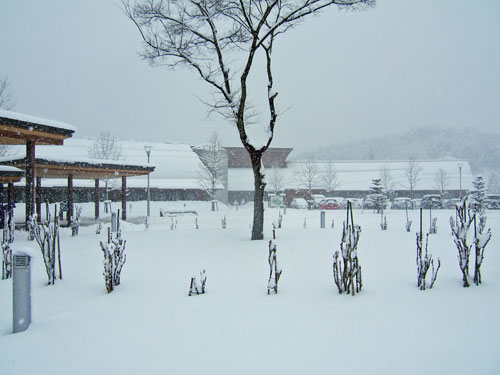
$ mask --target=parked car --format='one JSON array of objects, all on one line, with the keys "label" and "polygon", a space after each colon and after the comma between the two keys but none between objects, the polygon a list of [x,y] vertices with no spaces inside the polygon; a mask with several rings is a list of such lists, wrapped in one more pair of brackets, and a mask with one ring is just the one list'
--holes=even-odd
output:
[{"label": "parked car", "polygon": [[339,208],[339,205],[336,199],[334,198],[326,198],[322,200],[321,201],[318,205],[318,209],[330,210],[334,210]]},{"label": "parked car", "polygon": [[303,198],[293,198],[290,204],[291,209],[292,208],[301,209],[307,209],[308,207],[308,202]]},{"label": "parked car", "polygon": [[420,208],[427,209],[432,208],[437,209],[439,209],[443,208],[443,202],[440,195],[436,194],[431,194],[427,195],[424,195],[420,203]]},{"label": "parked car", "polygon": [[312,208],[317,208],[319,203],[321,202],[321,200],[325,199],[325,196],[322,194],[311,194],[312,206]]},{"label": "parked car", "polygon": [[411,210],[411,199],[407,197],[399,197],[394,199],[391,205],[391,209],[403,209],[410,208]]},{"label": "parked car", "polygon": [[460,203],[460,199],[454,198],[450,199],[449,199],[444,202],[444,208],[447,209],[456,209],[457,205]]},{"label": "parked car", "polygon": [[490,194],[485,196],[484,203],[485,207],[489,209],[500,209],[500,194]]}]

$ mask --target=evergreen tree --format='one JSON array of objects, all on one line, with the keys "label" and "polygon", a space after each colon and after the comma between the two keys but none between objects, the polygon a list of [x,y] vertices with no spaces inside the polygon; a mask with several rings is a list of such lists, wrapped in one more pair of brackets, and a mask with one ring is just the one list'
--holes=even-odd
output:
[{"label": "evergreen tree", "polygon": [[472,183],[473,185],[473,189],[470,194],[471,200],[471,207],[476,211],[482,211],[484,205],[483,204],[487,191],[486,183],[481,175],[478,175]]},{"label": "evergreen tree", "polygon": [[372,181],[372,185],[370,188],[370,193],[368,197],[369,200],[372,201],[377,212],[379,212],[386,207],[387,196],[384,190],[381,179],[379,178],[377,179],[373,179]]}]

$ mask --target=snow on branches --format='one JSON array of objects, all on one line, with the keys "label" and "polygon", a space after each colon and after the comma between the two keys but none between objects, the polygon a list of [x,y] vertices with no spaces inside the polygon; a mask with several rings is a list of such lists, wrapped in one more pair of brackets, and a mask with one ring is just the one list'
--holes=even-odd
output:
[{"label": "snow on branches", "polygon": [[431,277],[429,285],[429,289],[432,288],[436,280],[439,268],[441,264],[439,257],[438,259],[436,268],[434,265],[434,260],[431,254],[428,253],[428,246],[429,234],[426,235],[425,254],[423,253],[422,242],[422,232],[417,233],[417,255],[416,259],[417,269],[417,286],[422,290],[426,290],[426,277],[427,273],[430,268],[432,269],[431,273]]},{"label": "snow on branches", "polygon": [[199,280],[196,276],[191,277],[189,294],[187,295],[191,296],[194,293],[198,294],[197,295],[206,293],[205,292],[205,286],[207,277],[206,275],[206,271],[204,270],[200,273]]},{"label": "snow on branches", "polygon": [[272,290],[276,295],[278,292],[278,282],[281,276],[282,270],[277,261],[276,254],[276,244],[273,240],[269,240],[269,253],[268,260],[270,271],[267,289],[268,296]]},{"label": "snow on branches", "polygon": [[[48,285],[54,285],[56,277],[55,274],[56,250],[56,244],[58,248],[59,278],[62,279],[61,261],[59,243],[59,224],[57,215],[55,214],[53,222],[51,223],[50,214],[48,217],[48,221],[44,223],[36,224],[36,215],[33,215],[30,219],[32,234],[39,246],[41,250],[48,278]],[[57,212],[57,207],[55,207],[55,213]]]},{"label": "snow on branches", "polygon": [[107,244],[104,244],[101,240],[100,245],[104,255],[104,271],[103,273],[108,294],[112,292],[114,288],[120,284],[120,280],[122,268],[126,261],[125,249],[126,241],[122,239],[120,233],[114,239],[109,227],[108,228],[108,237]]},{"label": "snow on branches", "polygon": [[[481,211],[474,216],[474,231],[475,263],[474,282],[477,286],[482,282],[480,269],[482,262],[484,258],[484,250],[486,246],[489,242],[491,238],[492,234],[489,228],[485,231],[486,220],[486,216]],[[477,223],[477,215],[479,215],[479,223]]]},{"label": "snow on branches", "polygon": [[342,256],[340,258],[337,250],[333,256],[333,274],[334,280],[340,294],[345,293],[354,295],[360,292],[362,287],[361,270],[357,254],[357,247],[361,230],[360,225],[354,225],[353,218],[352,207],[351,202],[348,202],[347,211],[347,222],[343,221],[343,232],[340,247]]},{"label": "snow on branches", "polygon": [[463,287],[469,287],[469,259],[472,248],[473,245],[469,245],[468,240],[468,233],[470,228],[474,221],[475,216],[472,210],[467,210],[467,199],[464,199],[461,205],[456,207],[456,221],[450,216],[450,224],[455,243],[457,247],[459,264],[463,277]]},{"label": "snow on branches", "polygon": [[8,279],[12,277],[12,269],[13,265],[12,250],[10,245],[14,240],[14,227],[13,212],[14,204],[9,204],[5,205],[0,205],[0,226],[2,229],[2,239],[1,243],[2,255],[2,280]]}]

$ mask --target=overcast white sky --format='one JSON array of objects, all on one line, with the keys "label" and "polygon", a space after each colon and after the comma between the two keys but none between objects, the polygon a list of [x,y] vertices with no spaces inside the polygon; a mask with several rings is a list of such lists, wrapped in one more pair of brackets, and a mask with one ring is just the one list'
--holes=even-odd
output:
[{"label": "overcast white sky", "polygon": [[[500,127],[500,0],[378,0],[377,8],[360,13],[340,12],[334,7],[317,17],[308,18],[302,25],[279,38],[275,46],[274,75],[280,107],[287,110],[279,120],[273,145],[308,149],[355,138],[389,134],[420,125],[468,127],[497,132]],[[122,12],[117,0],[2,0],[0,4],[0,74],[8,76],[17,100],[15,111],[66,122],[78,127],[77,136],[96,136],[102,128],[122,138],[195,143],[205,140],[214,129],[223,134],[225,144],[239,145],[236,129],[216,117],[207,119],[207,109],[196,97],[207,98],[209,90],[191,71],[151,67],[138,56],[141,46],[138,31]]]}]

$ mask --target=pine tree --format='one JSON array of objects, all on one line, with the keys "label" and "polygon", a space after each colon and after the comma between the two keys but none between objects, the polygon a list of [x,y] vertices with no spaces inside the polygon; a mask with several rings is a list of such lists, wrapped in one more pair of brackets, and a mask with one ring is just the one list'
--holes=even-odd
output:
[{"label": "pine tree", "polygon": [[372,201],[377,212],[379,212],[383,209],[384,209],[386,205],[387,197],[383,187],[382,182],[380,178],[376,179],[372,179],[372,185],[370,188],[370,193],[367,198],[371,201]]},{"label": "pine tree", "polygon": [[473,189],[470,194],[471,199],[470,204],[472,209],[477,212],[482,210],[484,206],[483,202],[485,198],[487,191],[486,183],[481,175],[478,175],[472,183],[473,185]]}]

